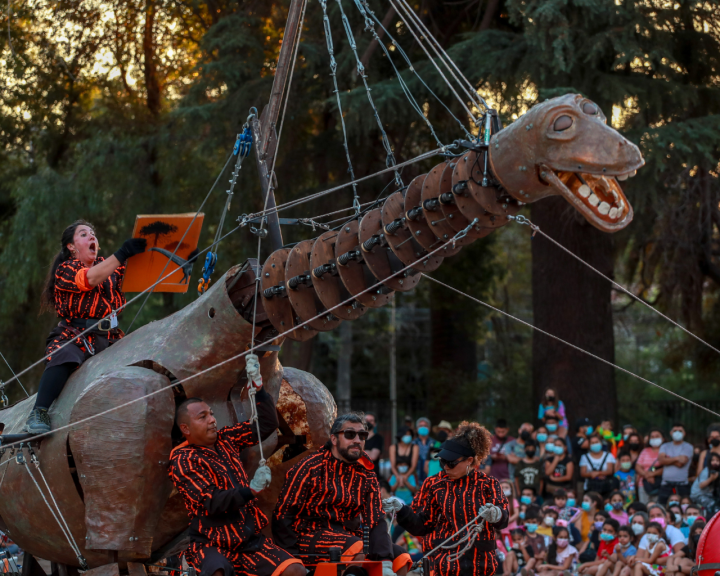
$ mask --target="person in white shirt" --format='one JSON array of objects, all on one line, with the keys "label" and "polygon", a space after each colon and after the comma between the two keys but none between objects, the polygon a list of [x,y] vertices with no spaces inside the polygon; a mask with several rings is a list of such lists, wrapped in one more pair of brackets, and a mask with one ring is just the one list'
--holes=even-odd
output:
[{"label": "person in white shirt", "polygon": [[549,547],[545,563],[535,566],[535,570],[539,575],[550,576],[554,573],[559,576],[561,572],[572,569],[572,562],[578,558],[578,550],[570,544],[570,536],[568,528],[564,526],[555,526],[553,529],[553,538]]},{"label": "person in white shirt", "polygon": [[612,479],[615,469],[615,458],[608,452],[603,451],[602,438],[596,433],[592,433],[589,438],[589,451],[580,458],[580,476],[585,479],[584,488],[586,492],[590,491],[599,493],[601,496],[606,497],[614,490]]},{"label": "person in white shirt", "polygon": [[[688,543],[681,530],[669,524],[667,520],[667,513],[662,505],[656,504],[650,504],[648,508],[648,513],[650,522],[655,522],[661,525],[664,529],[667,542],[674,553],[678,552]],[[638,550],[649,550],[651,546],[647,538],[647,534],[645,534],[639,543]]]}]

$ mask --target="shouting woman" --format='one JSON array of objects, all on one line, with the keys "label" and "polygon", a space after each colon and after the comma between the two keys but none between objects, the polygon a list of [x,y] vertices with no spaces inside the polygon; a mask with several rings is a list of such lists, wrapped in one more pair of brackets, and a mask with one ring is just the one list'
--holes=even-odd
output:
[{"label": "shouting woman", "polygon": [[[489,453],[491,445],[491,434],[483,427],[476,423],[463,422],[453,436],[444,443],[438,455],[444,470],[426,481],[409,507],[394,496],[382,502],[386,512],[396,511],[399,525],[415,536],[423,536],[425,551],[431,550],[449,538],[450,549],[442,548],[430,555],[430,561],[436,576],[482,576],[494,574],[498,565],[495,551],[497,533],[508,525],[508,502],[499,481],[477,469]],[[477,538],[464,539],[470,530],[477,530]],[[465,548],[464,553],[456,560],[453,555]],[[457,547],[452,547],[452,543],[461,541]],[[485,525],[479,526],[484,521]]]},{"label": "shouting woman", "polygon": [[[88,358],[98,353],[123,336],[122,331],[117,328],[116,311],[126,303],[121,287],[127,258],[145,251],[146,239],[127,239],[115,254],[106,259],[98,256],[99,243],[92,226],[84,220],[78,220],[66,228],[61,237],[61,249],[53,261],[43,294],[44,306],[53,307],[61,320],[48,336],[46,350],[46,367],[41,379],[34,407],[27,420],[24,430],[34,434],[49,432],[51,428],[48,410],[53,402],[59,395],[72,372]],[[90,328],[102,319],[106,319],[94,328]],[[79,335],[77,339],[66,345],[68,341]]]}]

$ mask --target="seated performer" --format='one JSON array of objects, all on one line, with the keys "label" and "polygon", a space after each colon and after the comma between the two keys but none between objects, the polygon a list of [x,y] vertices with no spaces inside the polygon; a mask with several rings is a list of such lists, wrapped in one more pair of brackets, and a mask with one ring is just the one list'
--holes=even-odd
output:
[{"label": "seated performer", "polygon": [[[424,550],[426,554],[457,533],[446,545],[451,549],[442,548],[428,555],[435,576],[487,576],[495,573],[498,563],[495,553],[497,533],[508,525],[508,503],[498,480],[478,470],[478,466],[489,455],[491,440],[489,432],[477,423],[462,422],[454,436],[444,443],[439,456],[444,471],[425,482],[410,506],[405,505],[400,499],[393,497],[383,501],[385,511],[396,511],[399,525],[413,535],[423,537]],[[468,530],[463,528],[479,515],[485,523],[474,541],[467,539],[455,547],[451,544],[468,536]],[[453,555],[463,550],[469,546],[459,558],[453,559]]]},{"label": "seated performer", "polygon": [[[36,434],[50,432],[51,425],[48,409],[61,392],[73,371],[87,359],[105,349],[124,335],[117,325],[117,319],[106,317],[126,304],[126,300],[121,288],[127,259],[146,250],[146,239],[129,238],[112,256],[105,258],[99,256],[100,245],[92,226],[84,220],[78,220],[64,230],[60,244],[61,248],[51,266],[43,293],[43,305],[54,308],[61,322],[50,332],[46,342],[46,366],[40,382],[35,404],[26,422],[24,431]],[[103,318],[108,318],[96,328],[88,329]],[[66,345],[69,340],[82,333],[81,337]]]},{"label": "seated performer", "polygon": [[319,451],[300,462],[289,470],[273,515],[273,535],[277,544],[313,565],[327,556],[331,547],[341,548],[343,561],[363,559],[363,525],[369,529],[369,560],[383,561],[383,574],[405,574],[412,563],[409,555],[400,547],[392,544],[381,506],[380,488],[373,464],[363,450],[368,435],[362,414],[350,413],[337,418],[331,428],[331,438]]},{"label": "seated performer", "polygon": [[[239,458],[241,451],[258,443],[256,424],[245,422],[217,430],[215,418],[209,406],[199,398],[189,398],[177,408],[176,422],[186,440],[171,453],[169,474],[185,503],[190,517],[190,545],[185,553],[187,562],[204,576],[303,576],[307,573],[301,562],[274,544],[259,531],[267,525],[267,519],[254,501],[256,495],[269,485],[271,479],[269,467],[259,467],[250,483]],[[278,426],[276,410],[270,395],[262,387],[256,395],[261,439],[267,438]]]}]

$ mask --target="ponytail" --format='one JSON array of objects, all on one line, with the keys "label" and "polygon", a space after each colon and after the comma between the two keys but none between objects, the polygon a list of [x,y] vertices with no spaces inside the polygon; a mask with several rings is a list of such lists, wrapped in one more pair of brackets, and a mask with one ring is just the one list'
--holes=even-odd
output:
[{"label": "ponytail", "polygon": [[64,262],[72,258],[72,255],[67,247],[68,244],[73,243],[76,229],[82,225],[92,228],[94,227],[87,221],[81,219],[76,221],[64,230],[61,237],[61,249],[54,257],[51,264],[45,283],[41,299],[41,312],[53,310],[55,305],[55,277],[58,267]]}]

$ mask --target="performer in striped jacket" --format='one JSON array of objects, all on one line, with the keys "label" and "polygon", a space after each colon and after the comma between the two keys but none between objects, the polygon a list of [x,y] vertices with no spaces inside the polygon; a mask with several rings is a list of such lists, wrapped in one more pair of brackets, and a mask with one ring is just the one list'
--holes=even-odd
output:
[{"label": "performer in striped jacket", "polygon": [[302,558],[308,564],[316,564],[319,560],[328,558],[329,547],[341,548],[343,560],[363,559],[363,525],[369,529],[369,560],[385,560],[384,573],[405,574],[412,562],[408,554],[401,548],[392,544],[382,509],[379,486],[373,463],[362,450],[368,435],[362,414],[351,413],[338,417],[331,428],[331,439],[324,447],[289,470],[273,515],[273,535],[277,544]]},{"label": "performer in striped jacket", "polygon": [[[255,502],[256,495],[270,484],[271,477],[269,468],[265,466],[259,468],[250,482],[240,460],[241,451],[258,443],[256,425],[249,421],[217,430],[215,418],[209,406],[199,398],[189,398],[177,408],[176,422],[187,441],[172,451],[169,472],[171,479],[183,498],[190,517],[190,545],[185,554],[187,562],[205,576],[305,576],[306,572],[300,560],[278,547],[260,532],[269,522]],[[278,426],[277,414],[271,397],[262,387],[257,393],[257,409],[261,440],[268,438]]]},{"label": "performer in striped jacket", "polygon": [[[455,534],[479,515],[480,519],[473,523],[470,527],[485,519],[485,524],[474,542],[466,541],[451,549],[440,549],[428,556],[435,576],[489,576],[495,573],[498,563],[495,553],[496,532],[508,526],[508,504],[498,480],[478,470],[478,466],[489,455],[491,440],[489,432],[477,423],[463,422],[454,436],[445,442],[439,455],[444,471],[425,482],[410,507],[394,496],[382,502],[384,510],[397,512],[398,523],[413,535],[422,537],[424,550],[426,554]],[[468,529],[463,529],[448,545],[458,541],[468,534]],[[467,550],[457,560],[451,557],[467,546]]]}]

